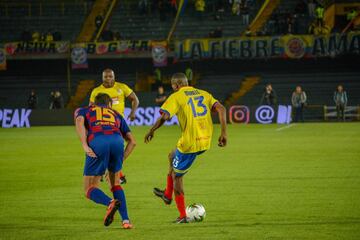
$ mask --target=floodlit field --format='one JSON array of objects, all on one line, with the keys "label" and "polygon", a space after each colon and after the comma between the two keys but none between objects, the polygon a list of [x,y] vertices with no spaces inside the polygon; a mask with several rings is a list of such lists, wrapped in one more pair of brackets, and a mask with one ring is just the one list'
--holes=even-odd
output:
[{"label": "floodlit field", "polygon": [[[143,143],[144,134],[148,128],[142,127],[132,128],[139,144],[132,156],[126,161],[124,170],[129,182],[124,187],[128,202],[129,214],[136,228],[129,231],[121,229],[118,214],[112,226],[105,228],[102,224],[105,208],[86,199],[82,190],[83,153],[73,127],[35,127],[28,129],[0,129],[0,239],[8,240],[15,239],[102,239],[235,239],[312,239],[360,239],[360,123],[338,124],[299,124],[286,128],[276,125],[229,125],[229,144],[227,148],[222,149],[213,144],[212,149],[200,156],[185,179],[186,204],[198,202],[203,204],[208,212],[204,222],[184,225],[176,225],[170,222],[177,217],[176,205],[165,206],[161,200],[153,196],[152,187],[164,187],[167,169],[167,155],[170,149],[174,147],[180,131],[176,126],[164,127],[157,132],[153,141],[148,146]],[[215,126],[215,140],[218,135],[219,126]],[[103,187],[109,193],[104,183]]]}]

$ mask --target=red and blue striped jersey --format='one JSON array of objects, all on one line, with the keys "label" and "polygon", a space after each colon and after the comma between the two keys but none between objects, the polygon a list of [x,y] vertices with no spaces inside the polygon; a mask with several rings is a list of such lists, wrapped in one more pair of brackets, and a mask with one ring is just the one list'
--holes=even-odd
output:
[{"label": "red and blue striped jersey", "polygon": [[119,113],[112,109],[101,105],[93,105],[77,109],[74,114],[75,119],[80,116],[83,116],[85,120],[85,127],[88,131],[87,136],[88,143],[97,136],[102,135],[107,135],[118,134],[124,136],[130,131],[129,127],[124,119]]}]

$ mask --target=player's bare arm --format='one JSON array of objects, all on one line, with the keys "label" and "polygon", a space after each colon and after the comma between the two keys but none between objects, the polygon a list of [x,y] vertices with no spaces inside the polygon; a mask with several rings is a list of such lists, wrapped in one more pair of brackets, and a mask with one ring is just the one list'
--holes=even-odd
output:
[{"label": "player's bare arm", "polygon": [[135,114],[136,110],[139,105],[139,100],[137,96],[133,91],[127,98],[131,101],[131,112],[129,116],[129,118],[131,121],[135,120]]},{"label": "player's bare arm", "polygon": [[149,143],[152,139],[154,135],[154,132],[159,128],[169,119],[169,115],[166,113],[162,113],[162,115],[158,118],[153,126],[145,136],[145,140],[144,141],[145,143]]},{"label": "player's bare arm", "polygon": [[127,159],[127,158],[131,153],[135,147],[136,146],[136,142],[134,137],[133,136],[130,132],[128,132],[125,137],[124,136],[126,143],[127,141],[127,144],[124,151],[124,160]]},{"label": "player's bare arm", "polygon": [[226,109],[223,105],[218,102],[214,105],[214,110],[218,113],[221,126],[221,132],[220,136],[218,140],[218,146],[221,147],[225,147],[227,143],[227,139],[226,122]]},{"label": "player's bare arm", "polygon": [[85,152],[88,156],[96,158],[97,157],[96,155],[90,147],[88,146],[86,134],[86,129],[84,124],[85,120],[84,117],[80,116],[78,116],[75,121],[76,125],[76,130],[80,140],[83,148]]}]

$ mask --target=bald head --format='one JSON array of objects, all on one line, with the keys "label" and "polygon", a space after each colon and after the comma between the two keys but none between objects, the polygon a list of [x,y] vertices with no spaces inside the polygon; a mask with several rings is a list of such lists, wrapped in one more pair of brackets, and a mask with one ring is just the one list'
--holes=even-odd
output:
[{"label": "bald head", "polygon": [[171,80],[172,88],[173,88],[175,92],[176,91],[180,88],[184,86],[188,86],[188,81],[186,75],[183,73],[176,73],[172,76]]},{"label": "bald head", "polygon": [[110,88],[114,86],[115,82],[115,78],[114,71],[111,69],[105,69],[102,74],[103,84],[104,87],[106,88]]}]

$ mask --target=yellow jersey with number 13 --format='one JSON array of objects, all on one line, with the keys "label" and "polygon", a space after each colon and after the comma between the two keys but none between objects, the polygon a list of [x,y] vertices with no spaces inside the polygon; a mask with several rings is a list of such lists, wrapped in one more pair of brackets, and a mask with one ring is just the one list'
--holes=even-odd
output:
[{"label": "yellow jersey with number 13", "polygon": [[210,148],[211,141],[213,130],[213,125],[211,115],[211,111],[214,104],[218,102],[210,93],[190,86],[186,86],[181,88],[176,92],[169,96],[169,97],[161,107],[161,111],[168,113],[171,117],[175,115],[177,116],[182,133],[181,137],[178,142],[177,145],[178,150],[182,153],[193,153],[206,150]]},{"label": "yellow jersey with number 13", "polygon": [[99,86],[93,89],[93,90],[90,97],[90,102],[94,104],[95,98],[99,93],[105,93],[109,95],[112,99],[112,109],[116,110],[119,113],[124,117],[125,102],[125,98],[127,97],[133,92],[131,88],[129,88],[126,84],[115,82],[114,86],[110,88],[106,88],[102,85]]}]

